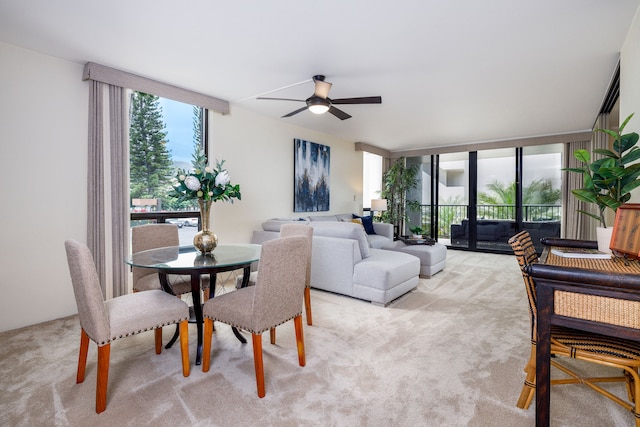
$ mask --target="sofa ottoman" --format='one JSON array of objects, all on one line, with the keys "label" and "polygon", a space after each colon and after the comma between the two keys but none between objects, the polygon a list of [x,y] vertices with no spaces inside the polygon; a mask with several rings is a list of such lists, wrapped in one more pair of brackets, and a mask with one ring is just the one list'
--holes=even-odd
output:
[{"label": "sofa ottoman", "polygon": [[384,248],[385,250],[396,251],[406,253],[415,256],[420,259],[420,276],[428,278],[445,268],[447,250],[446,246],[436,242],[434,245],[416,245],[406,244],[401,241],[396,241]]}]

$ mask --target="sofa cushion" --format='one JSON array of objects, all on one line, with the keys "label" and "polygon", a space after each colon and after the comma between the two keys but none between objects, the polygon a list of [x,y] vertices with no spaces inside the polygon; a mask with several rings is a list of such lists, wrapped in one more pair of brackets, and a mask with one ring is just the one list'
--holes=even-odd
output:
[{"label": "sofa cushion", "polygon": [[376,233],[373,227],[373,217],[369,216],[365,216],[361,217],[354,214],[353,215],[353,219],[359,219],[364,228],[365,232],[370,235],[372,234],[376,234]]},{"label": "sofa cushion", "polygon": [[291,218],[292,219],[284,218],[275,218],[267,221],[262,224],[263,231],[274,231],[279,232],[282,225],[290,223],[303,224],[308,224],[310,220],[303,218],[297,218],[299,219]]},{"label": "sofa cushion", "polygon": [[370,257],[358,263],[354,267],[354,284],[361,284],[375,289],[384,290],[388,290],[397,285],[418,276],[420,272],[420,260],[415,256],[404,253],[385,250],[372,249]]},{"label": "sofa cushion", "polygon": [[311,216],[310,215],[309,220],[313,222],[325,222],[329,221],[334,222],[340,221],[336,215],[320,215],[318,216]]},{"label": "sofa cushion", "polygon": [[[364,231],[364,226],[361,219],[359,218],[353,218],[352,220],[351,218],[350,222],[355,223],[361,226],[363,229]],[[345,222],[349,222],[350,221],[345,221]],[[365,232],[366,234],[366,229]]]},{"label": "sofa cushion", "polygon": [[369,243],[370,248],[381,249],[387,246],[391,243],[389,238],[388,237],[376,234],[371,235],[367,233],[366,237]]},{"label": "sofa cushion", "polygon": [[363,229],[359,224],[348,222],[312,221],[309,225],[314,228],[314,235],[352,239],[357,241],[360,249],[362,259],[370,257],[369,247],[369,243],[367,239],[366,234]]}]

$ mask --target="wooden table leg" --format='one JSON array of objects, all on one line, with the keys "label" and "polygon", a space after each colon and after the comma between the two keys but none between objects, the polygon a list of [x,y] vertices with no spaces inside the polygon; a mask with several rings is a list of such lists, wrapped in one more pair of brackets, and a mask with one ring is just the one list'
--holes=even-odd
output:
[{"label": "wooden table leg", "polygon": [[[250,265],[243,267],[243,278],[241,286],[241,288],[248,286],[250,273],[251,273]],[[236,327],[232,327],[232,330],[234,334],[241,343],[246,344],[247,342],[245,337],[240,333]]]},{"label": "wooden table leg", "polygon": [[550,353],[551,317],[553,310],[553,302],[554,290],[540,282],[536,282],[537,298],[537,332],[536,355],[536,427],[548,427],[550,418]]},{"label": "wooden table leg", "polygon": [[196,365],[200,365],[202,358],[203,329],[203,315],[200,294],[200,273],[195,271],[191,273],[191,289],[194,311],[196,319],[197,333],[197,342]]}]

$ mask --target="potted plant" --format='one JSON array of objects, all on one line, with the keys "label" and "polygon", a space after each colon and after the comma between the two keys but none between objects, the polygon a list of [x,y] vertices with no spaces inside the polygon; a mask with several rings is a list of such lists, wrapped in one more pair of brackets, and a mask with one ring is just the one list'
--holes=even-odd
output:
[{"label": "potted plant", "polygon": [[381,198],[388,200],[388,207],[386,211],[382,212],[382,221],[394,224],[394,234],[397,236],[404,233],[405,222],[408,218],[406,213],[408,209],[414,210],[420,208],[420,203],[417,201],[407,200],[406,195],[407,191],[418,187],[418,166],[414,165],[408,167],[405,162],[405,158],[403,157],[397,159],[391,167],[383,174],[383,188],[381,192]]},{"label": "potted plant", "polygon": [[420,238],[422,237],[424,232],[421,226],[413,226],[408,229],[412,232],[414,238]]},{"label": "potted plant", "polygon": [[[615,212],[618,207],[630,200],[632,190],[640,186],[640,163],[633,163],[640,158],[640,150],[637,146],[639,135],[635,132],[623,134],[623,130],[633,115],[633,113],[626,118],[617,131],[605,129],[596,129],[595,132],[604,132],[614,139],[612,149],[594,149],[593,153],[604,156],[592,161],[590,153],[586,150],[582,149],[574,151],[574,157],[585,165],[578,168],[564,168],[563,170],[583,174],[583,188],[571,190],[575,197],[584,202],[596,204],[598,208],[598,215],[582,210],[577,211],[598,220],[603,229],[607,228],[604,211],[608,208]],[[607,240],[606,247],[607,252],[609,244]]]}]

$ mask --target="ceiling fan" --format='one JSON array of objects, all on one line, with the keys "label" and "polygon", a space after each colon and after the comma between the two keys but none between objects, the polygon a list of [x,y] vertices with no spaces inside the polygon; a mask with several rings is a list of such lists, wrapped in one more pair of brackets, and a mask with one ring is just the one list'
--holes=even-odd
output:
[{"label": "ceiling fan", "polygon": [[325,76],[321,75],[314,75],[313,79],[315,86],[315,90],[313,95],[305,100],[282,98],[257,97],[257,99],[264,100],[281,100],[301,102],[305,102],[306,106],[291,112],[281,117],[290,117],[307,109],[316,114],[322,114],[328,112],[342,120],[348,119],[352,116],[333,106],[344,104],[381,104],[381,96],[363,97],[332,99],[327,96],[332,84],[325,81]]}]

